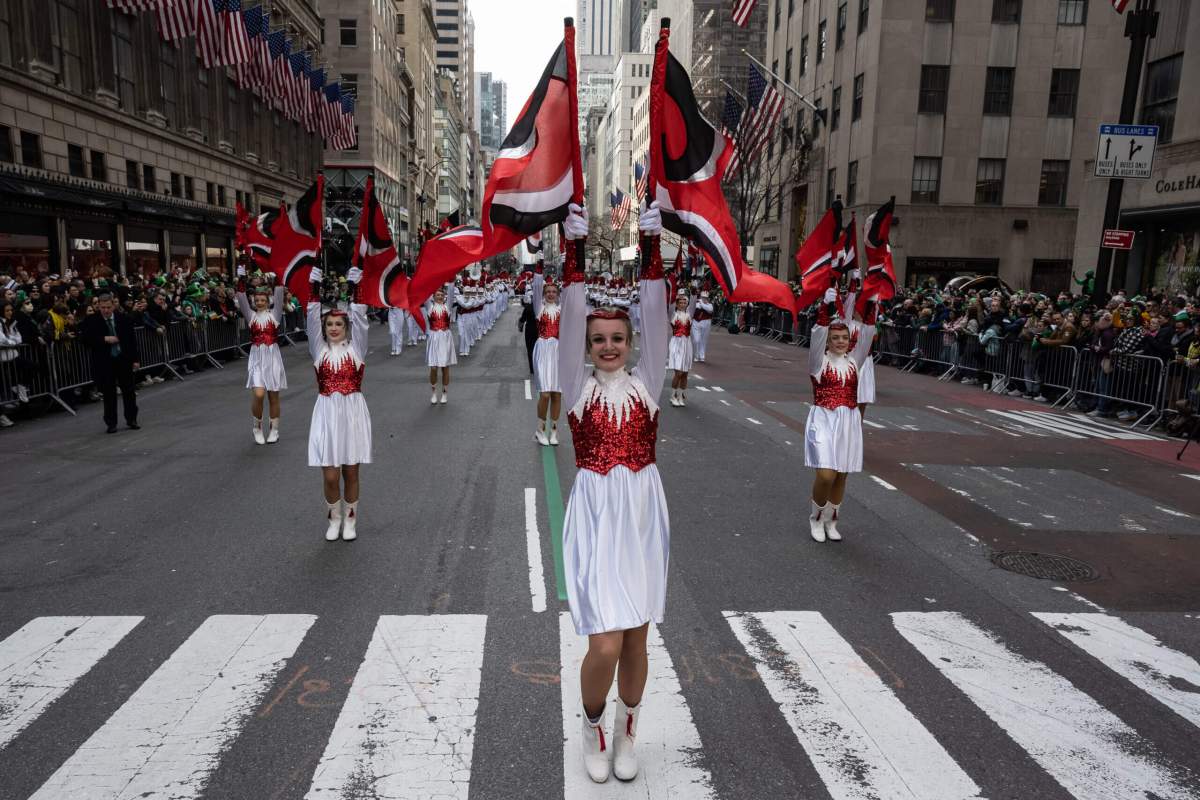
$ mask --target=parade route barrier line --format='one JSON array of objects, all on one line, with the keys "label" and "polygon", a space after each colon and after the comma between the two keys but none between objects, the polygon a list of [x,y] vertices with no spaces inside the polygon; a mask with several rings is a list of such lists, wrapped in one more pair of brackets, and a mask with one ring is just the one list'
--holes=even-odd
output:
[{"label": "parade route barrier line", "polygon": [[555,458],[555,447],[541,447],[550,536],[553,553],[557,596],[560,601],[567,601],[565,572],[563,564],[563,535],[564,507]]}]

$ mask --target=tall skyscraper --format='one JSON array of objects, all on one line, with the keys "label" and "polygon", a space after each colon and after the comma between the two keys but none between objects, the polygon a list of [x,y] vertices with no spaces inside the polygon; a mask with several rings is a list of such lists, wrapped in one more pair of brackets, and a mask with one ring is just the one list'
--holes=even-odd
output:
[{"label": "tall skyscraper", "polygon": [[465,26],[467,13],[465,0],[434,0],[434,14],[438,37],[436,56],[436,65],[438,69],[446,69],[461,77],[465,71],[465,61],[466,33]]},{"label": "tall skyscraper", "polygon": [[577,20],[576,51],[578,55],[609,56],[620,56],[628,39],[626,10],[629,5],[629,0],[577,0]]},{"label": "tall skyscraper", "polygon": [[479,132],[480,146],[486,149],[497,150],[507,133],[506,108],[506,82],[493,79],[491,72],[476,73],[475,82],[474,119],[476,128]]}]

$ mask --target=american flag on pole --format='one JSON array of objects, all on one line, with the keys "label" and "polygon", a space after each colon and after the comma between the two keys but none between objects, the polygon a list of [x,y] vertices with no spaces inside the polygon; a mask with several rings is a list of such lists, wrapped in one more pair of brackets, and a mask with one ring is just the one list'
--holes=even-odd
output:
[{"label": "american flag on pole", "polygon": [[733,0],[733,21],[740,27],[745,27],[753,10],[757,3],[757,0]]},{"label": "american flag on pole", "polygon": [[305,74],[308,62],[307,54],[301,51],[295,51],[289,56],[290,72],[290,78],[288,86],[293,106],[293,113],[289,116],[297,122],[305,122],[307,115],[307,108],[309,96]]},{"label": "american flag on pole", "polygon": [[288,65],[288,56],[290,52],[290,43],[284,30],[271,31],[268,36],[271,59],[270,79],[271,97],[273,104],[276,108],[287,112],[289,105],[288,85],[290,81],[290,69]]},{"label": "american flag on pole", "polygon": [[195,0],[197,54],[205,68],[224,65],[224,36],[221,21],[218,17],[216,4],[222,0]]},{"label": "american flag on pole", "polygon": [[648,186],[648,172],[645,166],[645,156],[640,160],[634,165],[635,181],[635,188],[638,198],[645,198]]},{"label": "american flag on pole", "polygon": [[342,94],[341,103],[342,108],[339,120],[339,133],[335,145],[338,150],[353,149],[357,147],[357,134],[354,123],[355,98],[348,94]]},{"label": "american flag on pole", "polygon": [[311,132],[319,132],[321,119],[322,109],[324,105],[324,94],[323,90],[327,79],[325,69],[313,67],[307,74],[310,84],[308,116],[306,122],[307,129]]},{"label": "american flag on pole", "polygon": [[250,61],[252,56],[250,42],[242,12],[241,0],[214,0],[222,24],[223,36],[223,51],[224,63],[230,65],[240,65]]},{"label": "american flag on pole", "polygon": [[624,227],[632,206],[632,198],[618,189],[610,195],[610,206],[612,207],[611,218],[611,226],[613,230],[619,230]]},{"label": "american flag on pole", "polygon": [[727,91],[721,120],[723,132],[733,143],[733,152],[727,170],[727,175],[733,173],[737,168],[740,158],[740,147],[738,143],[739,129],[743,113],[743,109],[731,92]]},{"label": "american flag on pole", "polygon": [[1124,12],[1130,1],[1131,0],[1111,0],[1113,6],[1115,11],[1119,13],[1124,13]]},{"label": "american flag on pole", "polygon": [[327,148],[333,149],[333,143],[339,129],[341,110],[341,90],[339,82],[335,81],[326,85],[323,90],[319,105],[319,116],[318,125],[321,134],[326,143]]},{"label": "american flag on pole", "polygon": [[741,164],[749,164],[770,138],[780,118],[784,104],[784,99],[781,93],[777,91],[772,83],[768,82],[753,63],[749,67],[749,75],[747,95],[749,106],[742,121],[742,127],[740,135]]},{"label": "american flag on pole", "polygon": [[240,87],[253,90],[262,95],[268,73],[264,71],[264,55],[269,66],[269,53],[266,49],[266,42],[262,35],[266,29],[265,21],[260,15],[260,7],[245,8],[242,13],[244,28],[246,32],[249,52],[249,57],[246,61],[238,63],[236,67],[236,77]]},{"label": "american flag on pole", "polygon": [[196,34],[196,0],[166,0],[157,9],[158,26],[161,38],[178,45],[179,40]]}]

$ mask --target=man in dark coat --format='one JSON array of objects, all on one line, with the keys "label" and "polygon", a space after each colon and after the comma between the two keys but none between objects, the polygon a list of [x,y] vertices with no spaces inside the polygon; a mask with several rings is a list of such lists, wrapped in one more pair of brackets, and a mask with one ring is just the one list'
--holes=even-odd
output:
[{"label": "man in dark coat", "polygon": [[119,384],[122,393],[125,422],[130,429],[138,429],[134,372],[140,367],[140,358],[133,325],[129,318],[115,311],[116,304],[110,293],[97,297],[97,313],[86,316],[81,328],[83,342],[91,351],[92,378],[97,388],[103,395],[105,423],[109,434],[117,431],[116,393]]},{"label": "man in dark coat", "polygon": [[518,328],[523,331],[526,345],[530,373],[533,374],[533,363],[532,358],[533,350],[539,335],[537,321],[534,315],[533,304],[528,287],[522,298],[522,312],[518,322]]}]

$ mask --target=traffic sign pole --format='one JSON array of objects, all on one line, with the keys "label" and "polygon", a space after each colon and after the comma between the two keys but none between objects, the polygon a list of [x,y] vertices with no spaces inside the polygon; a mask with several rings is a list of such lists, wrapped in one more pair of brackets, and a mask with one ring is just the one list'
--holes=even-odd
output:
[{"label": "traffic sign pole", "polygon": [[[1148,39],[1155,38],[1159,14],[1154,9],[1154,0],[1137,0],[1136,9],[1127,13],[1125,36],[1130,39],[1130,48],[1120,113],[1118,123],[1127,125],[1133,122],[1140,79]],[[1098,259],[1094,286],[1093,303],[1098,306],[1106,304],[1112,269],[1113,249],[1101,248]],[[1124,180],[1119,178],[1110,179],[1102,230],[1118,228],[1121,199]]]}]

